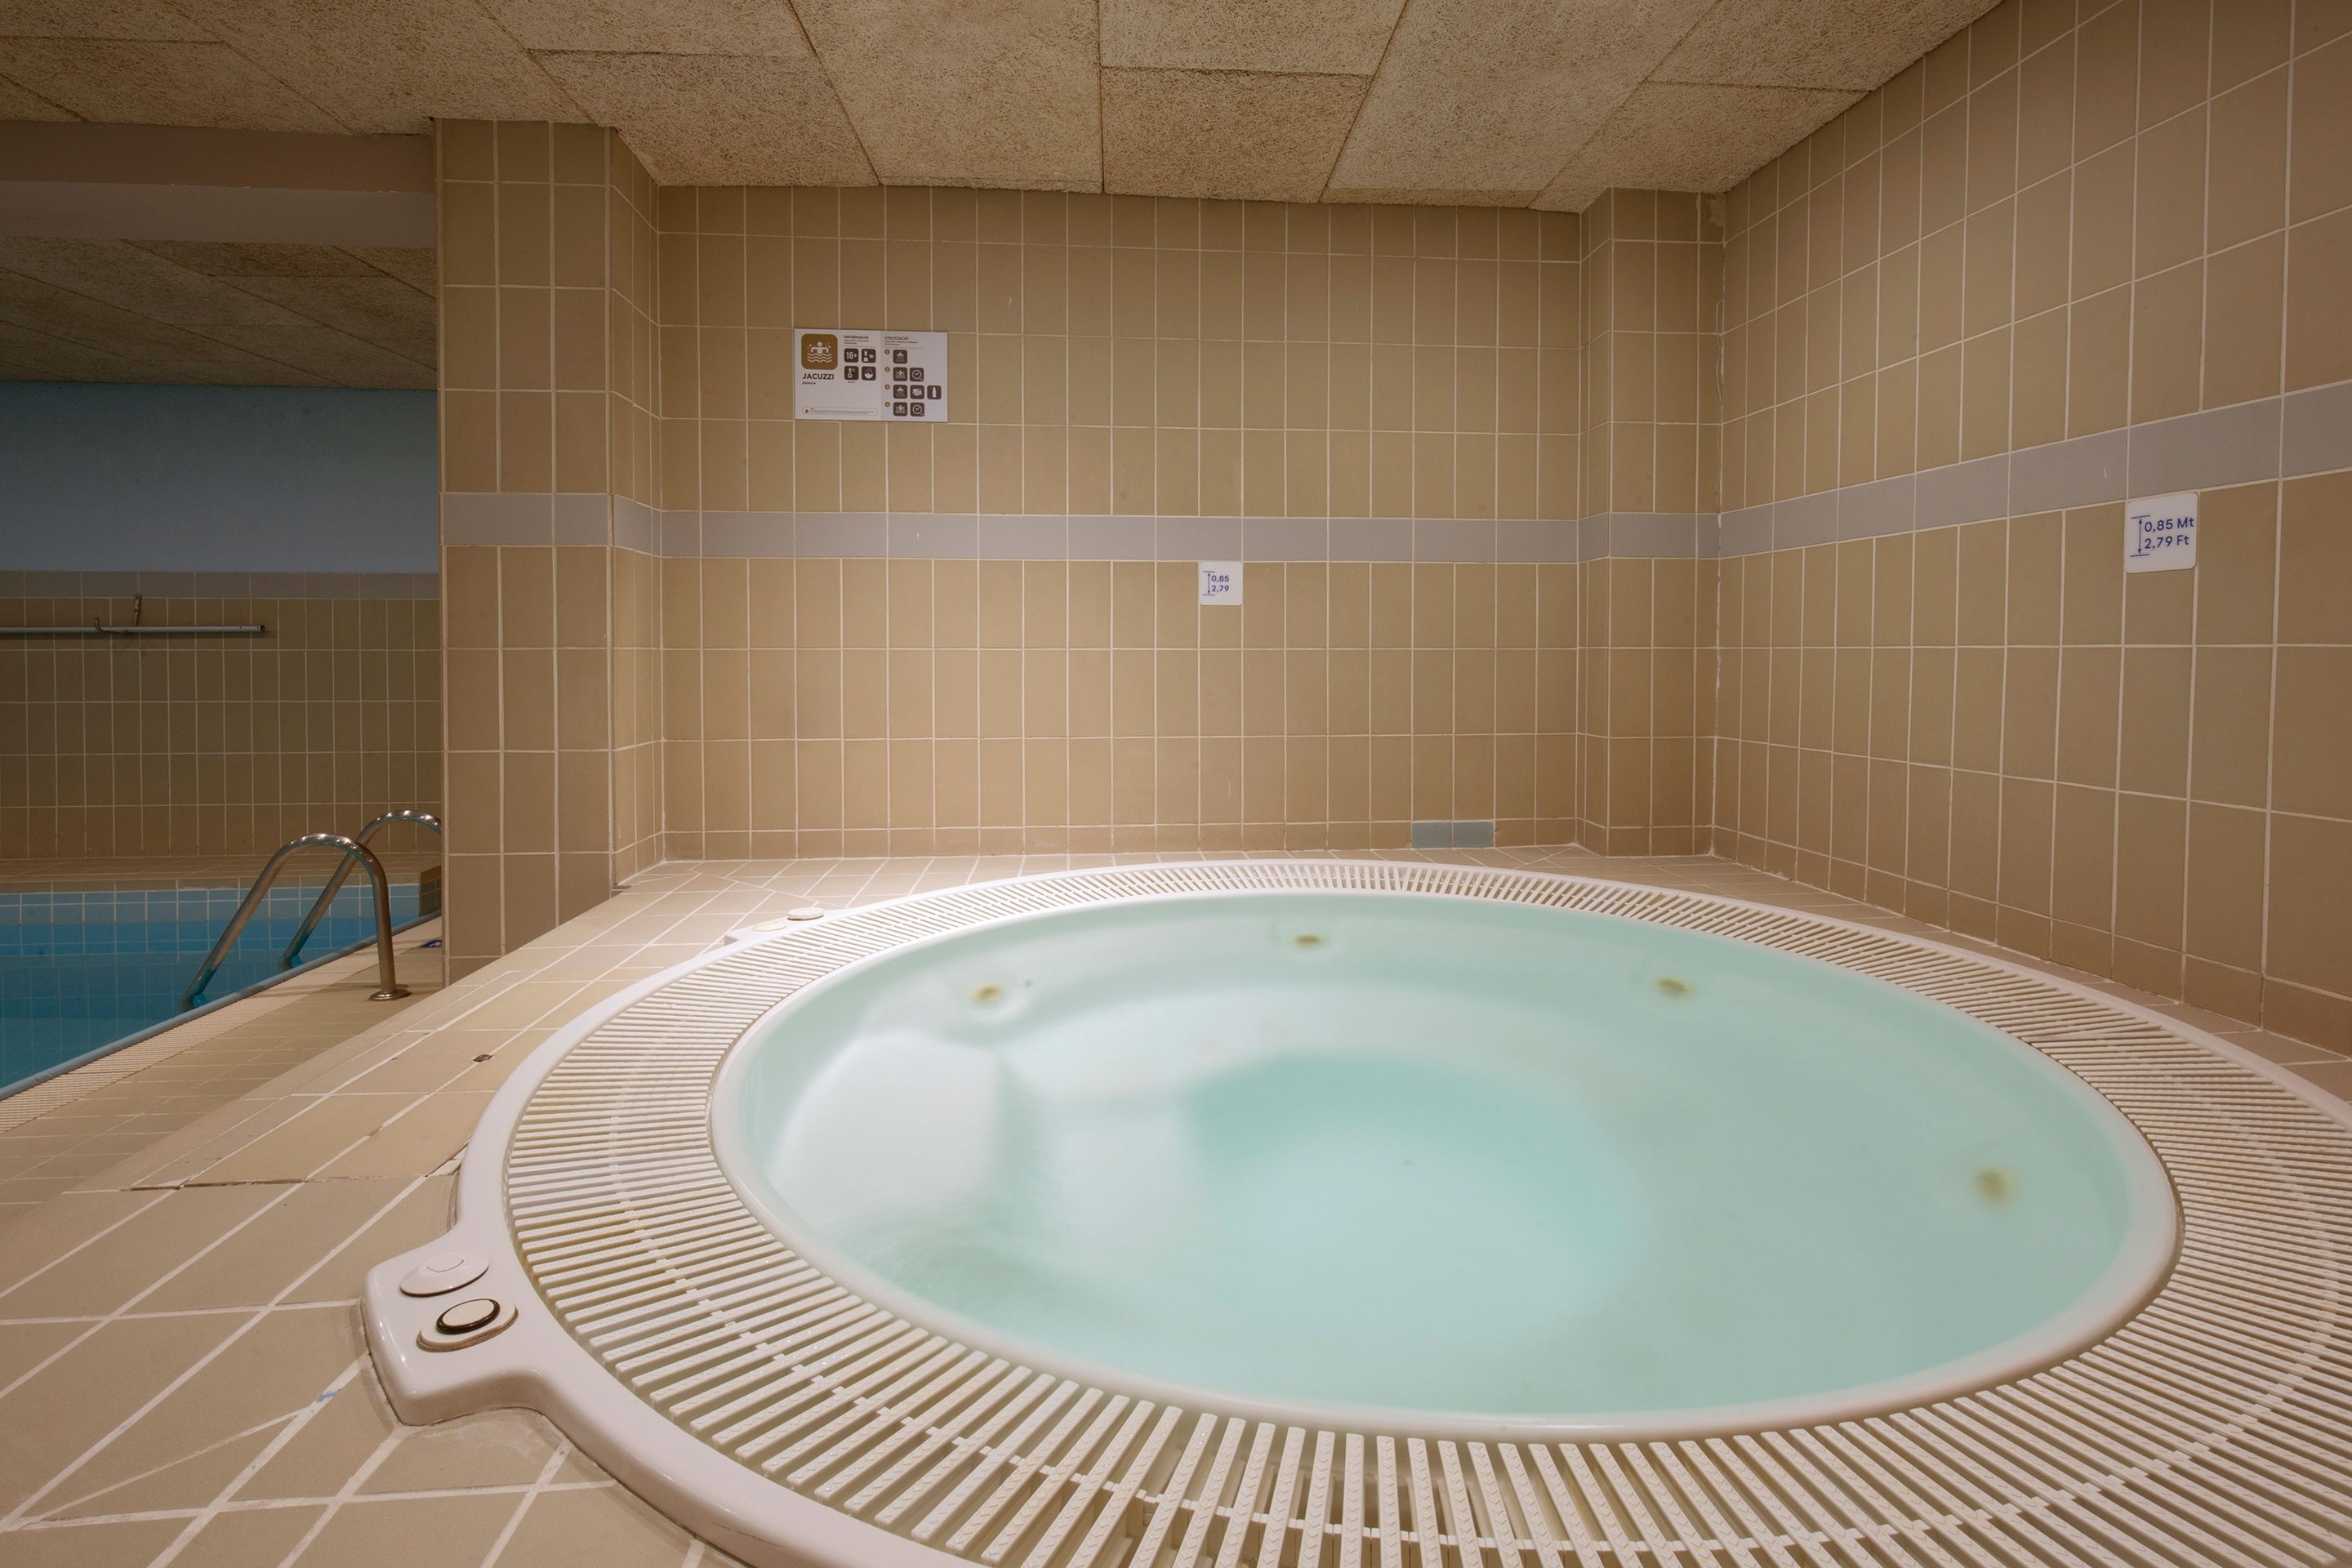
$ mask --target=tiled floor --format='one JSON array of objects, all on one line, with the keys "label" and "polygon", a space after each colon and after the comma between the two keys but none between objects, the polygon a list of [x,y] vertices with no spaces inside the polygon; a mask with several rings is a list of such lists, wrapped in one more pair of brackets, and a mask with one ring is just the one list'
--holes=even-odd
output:
[{"label": "tiled floor", "polygon": [[[335,1564],[697,1564],[721,1560],[608,1481],[537,1416],[505,1412],[413,1430],[393,1421],[368,1367],[354,1307],[366,1267],[437,1235],[446,1222],[455,1164],[482,1104],[520,1059],[569,1018],[627,984],[708,949],[732,927],[810,901],[841,907],[910,891],[1111,858],[1053,856],[987,859],[675,864],[655,868],[605,906],[191,1122],[0,1228],[0,1560],[12,1563]],[[1615,860],[1564,850],[1434,852],[1413,858],[1537,867],[1683,887],[1812,910],[1951,940],[1898,917],[1717,859]],[[2143,995],[2136,997],[2268,1056],[2352,1097],[2352,1061]]]}]

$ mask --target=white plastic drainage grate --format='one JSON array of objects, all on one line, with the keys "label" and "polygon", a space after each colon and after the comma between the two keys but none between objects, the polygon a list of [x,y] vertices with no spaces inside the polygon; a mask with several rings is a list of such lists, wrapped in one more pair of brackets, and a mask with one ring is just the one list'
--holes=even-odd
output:
[{"label": "white plastic drainage grate", "polygon": [[[504,1202],[517,1255],[547,1310],[646,1412],[698,1438],[682,1464],[629,1463],[627,1423],[584,1418],[583,1447],[734,1549],[772,1562],[877,1563],[913,1542],[966,1560],[1043,1568],[1509,1568],[1652,1564],[2311,1564],[2352,1550],[2352,1327],[2344,1269],[2352,1241],[2352,1129],[2266,1068],[2152,1016],[2004,964],[1843,922],[1700,895],[1527,872],[1389,862],[1223,861],[1129,868],[981,885],[880,905],[707,959],[593,1026],[528,1092],[499,1150],[495,1109],[471,1157],[505,1156]],[[2032,1375],[1910,1410],[1808,1427],[1637,1442],[1544,1443],[1326,1429],[1154,1404],[992,1358],[865,1301],[794,1255],[737,1199],[709,1148],[709,1088],[723,1056],[746,1027],[793,991],[846,963],[917,938],[1010,915],[1143,896],[1260,889],[1407,891],[1547,905],[1728,935],[1874,976],[1958,1008],[2042,1050],[2093,1084],[2138,1126],[2170,1173],[2181,1204],[2180,1255],[2168,1279],[2139,1313],[2089,1350]],[[901,1538],[810,1539],[811,1501]],[[1442,1260],[1438,1237],[1425,1259],[1476,1288],[1475,1259]],[[506,1399],[576,1411],[580,1398],[510,1392]],[[698,1452],[737,1473],[698,1482]],[[384,1369],[397,1404],[412,1357]]]}]

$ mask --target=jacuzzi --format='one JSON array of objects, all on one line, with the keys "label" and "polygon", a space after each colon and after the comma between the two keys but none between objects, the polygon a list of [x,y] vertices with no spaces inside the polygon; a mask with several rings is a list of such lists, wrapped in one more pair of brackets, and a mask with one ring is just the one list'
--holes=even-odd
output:
[{"label": "jacuzzi", "polygon": [[[1625,1561],[1706,1544],[1776,1555],[1834,1522],[1880,1544],[1988,1528],[2029,1558],[2070,1509],[2191,1482],[2206,1450],[2169,1429],[2221,1422],[2241,1447],[2288,1410],[2277,1336],[2343,1333],[2332,1288],[2313,1270],[2347,1240],[2352,1133],[2316,1100],[2217,1040],[2045,975],[1887,932],[1698,895],[1478,867],[1273,860],[1133,867],[988,884],[876,905],[726,947],[626,993],[542,1047],[499,1094],[467,1156],[452,1235],[370,1276],[369,1339],[395,1408],[414,1421],[506,1403],[543,1409],[619,1478],[727,1550],[757,1563],[1322,1563]],[[2181,1387],[2235,1322],[2258,1349],[2217,1401]],[[2230,1268],[2197,1264],[2227,1231]],[[2168,1464],[2131,1451],[2157,1430]]]}]

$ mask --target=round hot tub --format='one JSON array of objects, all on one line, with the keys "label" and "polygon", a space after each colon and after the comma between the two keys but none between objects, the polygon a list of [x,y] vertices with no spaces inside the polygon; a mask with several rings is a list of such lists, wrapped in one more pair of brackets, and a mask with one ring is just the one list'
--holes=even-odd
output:
[{"label": "round hot tub", "polygon": [[761,1568],[1236,1568],[1744,1562],[2330,1562],[2352,1547],[2352,1112],[2301,1079],[2178,1019],[1998,957],[1794,910],[1530,870],[1383,860],[1228,859],[1118,867],[983,882],[759,927],[608,998],[534,1048],[493,1098],[464,1153],[452,1229],[370,1271],[363,1320],[383,1390],[413,1424],[514,1404],[542,1411],[609,1472],[712,1543]]},{"label": "round hot tub", "polygon": [[1823,963],[1668,926],[1546,908],[1389,893],[1253,892],[1153,899],[1011,919],[899,947],[807,986],[746,1033],[719,1076],[711,1121],[719,1163],[783,1240],[864,1297],[975,1344],[1110,1386],[1318,1420],[1599,1434],[1836,1418],[1975,1385],[2047,1363],[2104,1331],[2147,1296],[2172,1256],[2174,1199],[2145,1140],[2083,1080],[2011,1037],[1921,996]]}]

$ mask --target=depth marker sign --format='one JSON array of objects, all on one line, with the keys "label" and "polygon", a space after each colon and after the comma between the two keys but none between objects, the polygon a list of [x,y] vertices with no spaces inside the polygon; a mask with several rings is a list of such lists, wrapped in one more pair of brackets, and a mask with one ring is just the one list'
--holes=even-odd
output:
[{"label": "depth marker sign", "polygon": [[795,331],[796,417],[803,419],[851,420],[920,420],[940,424],[948,419],[946,332],[900,332],[837,329],[800,329]]}]

